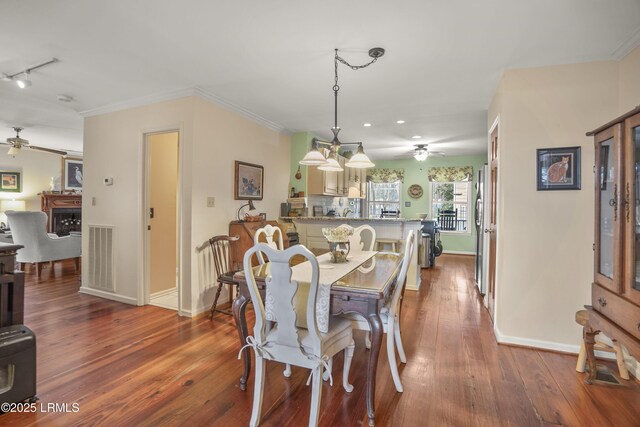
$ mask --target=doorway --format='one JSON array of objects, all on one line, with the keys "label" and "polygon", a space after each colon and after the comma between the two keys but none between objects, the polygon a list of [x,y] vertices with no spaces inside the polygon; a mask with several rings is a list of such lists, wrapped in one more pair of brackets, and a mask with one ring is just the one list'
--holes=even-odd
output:
[{"label": "doorway", "polygon": [[497,226],[498,184],[498,153],[499,131],[499,119],[497,119],[490,131],[489,170],[489,222],[488,226],[484,231],[488,236],[488,254],[487,301],[488,311],[495,324],[495,304],[496,282],[496,268],[497,236],[498,230]]},{"label": "doorway", "polygon": [[174,131],[161,132],[145,134],[146,171],[145,178],[146,201],[145,212],[146,220],[145,257],[146,261],[145,276],[145,304],[176,310],[180,307],[178,231],[178,217],[179,149],[179,131]]}]

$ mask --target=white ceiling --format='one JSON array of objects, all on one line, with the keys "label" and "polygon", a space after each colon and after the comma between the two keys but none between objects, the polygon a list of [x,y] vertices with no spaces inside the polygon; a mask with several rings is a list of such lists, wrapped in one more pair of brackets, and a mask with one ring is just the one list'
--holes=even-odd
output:
[{"label": "white ceiling", "polygon": [[[386,49],[386,55],[371,67],[355,72],[340,64],[339,122],[342,141],[364,141],[367,153],[373,158],[395,158],[411,150],[415,143],[433,143],[432,149],[456,156],[486,152],[486,111],[503,69],[619,58],[640,41],[640,0],[489,0],[321,1],[245,0],[241,1],[181,0],[97,1],[93,0],[1,0],[0,5],[0,73],[12,74],[56,56],[60,62],[32,72],[33,87],[21,91],[14,84],[0,81],[0,132],[0,140],[13,135],[10,126],[25,126],[22,136],[38,146],[82,150],[82,118],[78,112],[195,87],[292,131],[310,131],[328,139],[333,121],[333,48],[338,47],[346,60],[357,65],[368,61],[367,50],[377,45]],[[74,97],[73,103],[63,103],[56,100],[57,93]],[[411,135],[422,135],[421,141],[412,140]],[[395,123],[399,119],[407,120],[402,126]],[[365,121],[374,125],[364,129]]]}]

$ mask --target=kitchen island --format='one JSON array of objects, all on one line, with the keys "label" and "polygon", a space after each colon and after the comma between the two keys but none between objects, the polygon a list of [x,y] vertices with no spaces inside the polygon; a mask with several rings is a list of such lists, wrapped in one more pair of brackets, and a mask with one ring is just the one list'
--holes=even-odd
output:
[{"label": "kitchen island", "polygon": [[[322,228],[330,227],[334,228],[342,224],[347,224],[355,228],[365,224],[370,225],[376,232],[376,239],[392,239],[404,242],[410,230],[414,230],[414,250],[411,260],[411,266],[407,272],[407,281],[406,288],[412,290],[418,290],[420,286],[420,269],[418,253],[421,234],[421,221],[417,219],[387,218],[361,218],[339,217],[282,217],[281,220],[293,222],[299,235],[300,243],[311,249],[329,249],[328,243],[322,232]],[[403,250],[403,243],[398,250]]]}]

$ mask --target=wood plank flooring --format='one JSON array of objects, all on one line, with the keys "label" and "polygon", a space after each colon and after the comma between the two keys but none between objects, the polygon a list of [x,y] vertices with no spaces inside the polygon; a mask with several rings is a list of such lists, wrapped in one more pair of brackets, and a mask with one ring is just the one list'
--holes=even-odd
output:
[{"label": "wood plank flooring", "polygon": [[[156,307],[134,307],[78,293],[79,279],[69,262],[44,271],[40,282],[28,273],[26,295],[26,325],[36,333],[38,358],[37,374],[39,403],[79,404],[79,412],[6,413],[0,416],[0,426],[65,426],[88,425],[128,426],[231,426],[248,424],[252,402],[252,379],[246,393],[237,386],[242,366],[236,358],[239,346],[232,318],[218,313],[213,322],[206,317],[196,319],[178,318],[174,312]],[[376,424],[382,426],[640,426],[640,387],[633,380],[623,387],[584,384],[583,375],[575,372],[576,356],[497,345],[488,314],[479,301],[473,283],[473,257],[442,255],[433,270],[423,270],[423,288],[418,292],[407,291],[402,313],[403,338],[409,362],[399,367],[405,393],[396,393],[389,370],[385,345],[381,350],[376,393]],[[306,371],[294,368],[291,379],[282,377],[283,365],[272,363],[268,365],[262,426],[298,426],[307,424],[310,400]],[[321,426],[366,426],[365,391],[366,356],[362,332],[356,332],[356,351],[350,373],[355,392],[346,394],[337,380],[334,386],[323,385]],[[341,378],[342,356],[334,362],[334,378]]]}]

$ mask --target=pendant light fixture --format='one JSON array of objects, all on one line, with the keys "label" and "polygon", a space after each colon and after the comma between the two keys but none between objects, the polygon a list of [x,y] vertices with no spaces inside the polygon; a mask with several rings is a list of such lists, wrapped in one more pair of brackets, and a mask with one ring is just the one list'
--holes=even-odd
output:
[{"label": "pendant light fixture", "polygon": [[[375,166],[365,153],[361,142],[349,143],[344,143],[340,142],[338,135],[340,131],[337,121],[337,108],[338,92],[340,88],[338,84],[338,61],[354,70],[356,70],[367,67],[377,61],[386,51],[382,48],[371,48],[368,53],[372,60],[364,65],[355,66],[350,64],[338,55],[338,49],[335,49],[334,61],[335,83],[333,87],[334,95],[334,125],[331,129],[333,136],[332,141],[323,141],[316,138],[312,138],[312,144],[311,149],[299,163],[303,165],[317,165],[319,170],[330,171],[343,171],[337,159],[339,149],[341,145],[358,145],[357,151],[345,165],[352,168],[367,168]],[[330,154],[326,157],[320,152],[318,145],[329,145]]]},{"label": "pendant light fixture", "polygon": [[417,161],[425,161],[428,156],[429,155],[427,150],[426,145],[420,144],[415,146],[414,157]]}]

